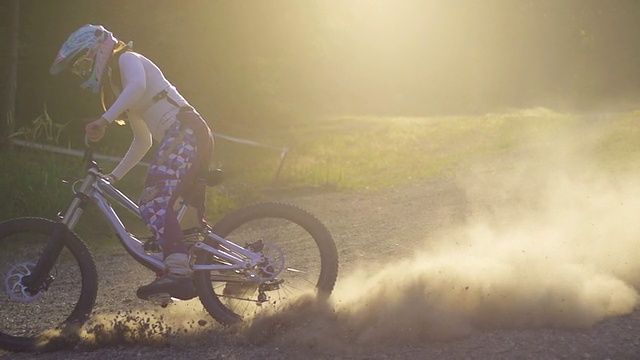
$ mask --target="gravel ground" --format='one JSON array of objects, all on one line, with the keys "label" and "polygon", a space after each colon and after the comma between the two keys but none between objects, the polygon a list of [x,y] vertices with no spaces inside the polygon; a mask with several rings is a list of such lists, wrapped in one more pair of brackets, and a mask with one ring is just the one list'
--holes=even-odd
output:
[{"label": "gravel ground", "polygon": [[[568,285],[559,289],[517,272],[518,267],[468,267],[483,255],[482,248],[469,249],[475,242],[464,242],[460,230],[477,223],[478,209],[495,213],[511,198],[486,187],[479,192],[453,179],[449,181],[419,184],[380,191],[346,192],[269,192],[271,198],[293,203],[308,209],[324,222],[333,234],[339,250],[341,266],[336,290],[331,304],[314,304],[303,299],[288,311],[272,317],[259,319],[243,328],[226,329],[214,324],[196,300],[159,309],[135,298],[135,287],[150,280],[150,274],[119,251],[98,258],[101,285],[95,315],[87,328],[97,330],[96,324],[123,322],[133,329],[144,321],[165,326],[162,331],[131,340],[105,329],[97,339],[83,341],[73,350],[39,354],[0,353],[1,359],[357,359],[640,359],[640,311],[635,310],[635,299],[625,307],[616,305],[617,289],[596,301],[586,301],[581,290]],[[551,267],[541,270],[548,278],[563,278],[563,274]],[[512,252],[501,250],[509,260],[517,257]],[[523,215],[521,207],[508,213]],[[486,199],[493,205],[488,209]]]}]

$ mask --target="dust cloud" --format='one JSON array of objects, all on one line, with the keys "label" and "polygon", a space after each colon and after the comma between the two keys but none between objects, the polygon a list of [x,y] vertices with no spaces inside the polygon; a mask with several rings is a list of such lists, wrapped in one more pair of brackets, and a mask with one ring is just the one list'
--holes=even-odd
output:
[{"label": "dust cloud", "polygon": [[[285,342],[309,346],[339,342],[374,345],[453,340],[484,329],[518,329],[548,327],[571,329],[588,327],[604,319],[631,312],[638,305],[640,280],[640,224],[637,220],[640,209],[640,186],[631,174],[613,174],[595,166],[592,157],[599,129],[593,126],[581,126],[549,137],[529,139],[515,151],[503,154],[495,162],[470,165],[456,180],[465,193],[468,204],[468,215],[460,225],[424,239],[424,245],[417,249],[414,257],[388,263],[378,272],[342,273],[330,306],[311,306],[305,301],[292,307],[289,314],[255,320],[253,327]],[[307,320],[303,325],[295,325],[294,318]]]},{"label": "dust cloud", "polygon": [[[207,343],[212,336],[251,345],[267,344],[280,348],[355,351],[363,345],[368,347],[454,340],[484,330],[550,327],[568,329],[586,328],[602,320],[631,312],[638,306],[640,281],[640,188],[632,173],[606,171],[593,157],[600,130],[598,126],[584,125],[525,141],[517,149],[470,165],[453,180],[465,195],[464,218],[453,227],[422,237],[412,257],[388,262],[375,272],[368,270],[342,272],[329,303],[319,303],[309,296],[303,296],[282,311],[258,316],[239,328],[224,330],[214,325],[205,313],[193,314],[196,308],[184,307],[169,318],[149,318],[146,314],[122,314],[98,320],[99,327],[90,328],[98,346],[123,342],[153,344],[181,344],[186,340]],[[104,327],[117,328],[123,321],[135,327],[124,327],[115,332]],[[184,333],[177,341],[170,340]],[[202,324],[196,319],[208,319]]]}]

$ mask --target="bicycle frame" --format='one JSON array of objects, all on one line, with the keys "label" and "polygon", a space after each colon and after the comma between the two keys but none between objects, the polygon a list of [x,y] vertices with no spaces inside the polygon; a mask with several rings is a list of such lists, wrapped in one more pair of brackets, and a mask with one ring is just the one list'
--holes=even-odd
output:
[{"label": "bicycle frame", "polygon": [[[165,271],[161,253],[147,253],[144,249],[144,243],[128,232],[116,212],[111,205],[109,199],[121,205],[140,218],[140,213],[138,205],[108,182],[99,170],[98,165],[94,163],[87,169],[87,175],[82,181],[78,180],[73,186],[75,197],[67,211],[61,219],[61,223],[71,230],[75,227],[80,218],[87,203],[91,201],[95,204],[115,232],[127,252],[138,262],[149,269],[158,273]],[[240,246],[215,234],[209,230],[205,230],[203,235],[221,248],[214,247],[198,241],[193,247],[197,251],[205,251],[210,253],[222,260],[220,264],[200,265],[192,265],[192,271],[208,271],[250,269],[264,261],[264,256],[249,249]],[[242,280],[237,277],[217,276],[212,276],[212,280],[225,281]],[[178,211],[178,220],[180,221],[186,212],[189,205],[183,203]],[[80,186],[76,191],[75,186],[80,182]],[[246,281],[252,278],[245,278]]]}]

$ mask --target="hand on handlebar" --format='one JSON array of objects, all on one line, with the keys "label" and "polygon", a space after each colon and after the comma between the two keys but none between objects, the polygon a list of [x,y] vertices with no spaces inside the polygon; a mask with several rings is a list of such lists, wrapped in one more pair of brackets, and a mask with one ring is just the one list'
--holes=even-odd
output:
[{"label": "hand on handlebar", "polygon": [[106,129],[109,123],[105,118],[102,117],[89,123],[85,127],[85,140],[88,140],[92,142],[97,142],[101,140],[105,135]]}]

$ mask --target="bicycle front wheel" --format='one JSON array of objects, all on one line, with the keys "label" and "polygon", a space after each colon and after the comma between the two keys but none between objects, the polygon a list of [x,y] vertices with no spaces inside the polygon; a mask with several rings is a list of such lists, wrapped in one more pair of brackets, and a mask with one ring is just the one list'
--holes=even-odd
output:
[{"label": "bicycle front wheel", "polygon": [[[270,202],[250,205],[229,214],[213,227],[214,233],[238,245],[250,247],[260,242],[261,251],[277,261],[278,274],[266,281],[240,281],[234,282],[216,281],[217,272],[197,271],[194,276],[198,294],[203,305],[212,317],[224,325],[231,325],[242,321],[266,309],[278,310],[302,294],[309,293],[318,296],[327,297],[332,291],[336,281],[338,268],[338,257],[336,247],[330,232],[316,217],[302,209],[288,204]],[[215,259],[210,253],[200,252],[197,256],[196,263],[200,265],[215,263]],[[243,271],[236,271],[236,275],[243,276]],[[209,243],[212,247],[217,244]]]},{"label": "bicycle front wheel", "polygon": [[97,273],[93,257],[84,243],[72,231],[66,231],[63,241],[64,247],[49,275],[42,285],[35,289],[24,286],[23,280],[29,275],[44,252],[44,248],[52,237],[55,229],[59,224],[50,220],[39,218],[17,218],[0,223],[0,272],[3,281],[0,292],[0,348],[10,351],[44,351],[49,349],[73,345],[77,340],[77,331],[88,318],[95,302],[97,291]]}]

